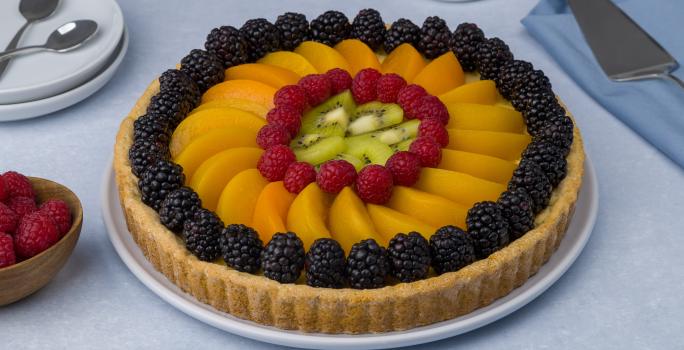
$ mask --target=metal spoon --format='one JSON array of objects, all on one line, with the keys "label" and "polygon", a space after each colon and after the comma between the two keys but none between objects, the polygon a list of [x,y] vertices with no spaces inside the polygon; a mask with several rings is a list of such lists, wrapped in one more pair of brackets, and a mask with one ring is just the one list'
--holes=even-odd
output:
[{"label": "metal spoon", "polygon": [[[53,14],[59,4],[59,0],[21,0],[19,7],[20,12],[26,20],[25,24],[19,29],[13,38],[5,49],[6,50],[11,50],[16,48],[20,39],[24,32],[28,27],[32,23],[46,18]],[[9,63],[9,59],[4,61],[0,61],[0,77],[1,77]]]},{"label": "metal spoon", "polygon": [[51,33],[47,41],[44,45],[35,45],[11,50],[0,53],[0,62],[16,55],[39,51],[47,50],[57,52],[66,52],[74,49],[80,46],[86,41],[93,36],[97,30],[98,26],[96,22],[91,20],[79,20],[77,21],[69,22],[61,26]]}]

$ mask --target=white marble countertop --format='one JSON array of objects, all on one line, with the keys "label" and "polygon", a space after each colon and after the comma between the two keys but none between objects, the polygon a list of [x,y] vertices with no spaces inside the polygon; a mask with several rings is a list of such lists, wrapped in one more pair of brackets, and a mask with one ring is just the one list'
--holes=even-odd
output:
[{"label": "white marble countertop", "polygon": [[285,1],[165,0],[148,1],[120,0],[131,37],[130,49],[116,77],[98,93],[78,105],[42,118],[12,123],[0,123],[0,172],[12,169],[35,176],[52,179],[71,187],[83,201],[85,218],[81,239],[67,265],[48,286],[29,298],[0,309],[0,349],[47,348],[104,348],[121,349],[138,348],[275,349],[275,346],[235,336],[204,324],[169,306],[139,282],[118,257],[108,239],[100,215],[100,186],[120,121],[152,78],[180,60],[190,49],[202,46],[207,33],[215,26],[229,24],[238,27],[248,18],[265,17],[272,20],[287,10],[306,13],[310,19],[330,8],[342,9],[350,18],[364,7],[378,8],[387,22],[406,16],[420,24],[427,15],[440,14],[453,28],[463,20],[478,23],[488,36],[500,36],[510,45],[516,56],[533,62],[548,74],[557,92],[573,112],[584,135],[587,150],[598,172],[601,205],[595,230],[585,250],[568,272],[551,288],[527,306],[505,318],[467,334],[414,348],[435,349],[471,348],[484,349],[675,349],[684,345],[684,191],[684,172],[588,97],[531,37],[519,23],[537,0],[490,0],[462,3],[450,3],[427,0],[377,1],[348,0],[343,2],[317,0]]}]

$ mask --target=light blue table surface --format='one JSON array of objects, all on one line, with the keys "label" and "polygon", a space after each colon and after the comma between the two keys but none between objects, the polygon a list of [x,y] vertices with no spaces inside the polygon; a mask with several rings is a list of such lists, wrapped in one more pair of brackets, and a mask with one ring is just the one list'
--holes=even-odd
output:
[{"label": "light blue table surface", "polygon": [[190,49],[201,46],[209,29],[226,23],[238,27],[247,19],[262,16],[272,20],[287,9],[305,13],[310,19],[330,8],[342,9],[350,17],[363,7],[377,7],[387,22],[406,16],[420,24],[427,15],[440,14],[453,28],[462,21],[477,22],[489,36],[500,36],[509,44],[517,57],[531,61],[548,74],[556,91],[571,109],[582,131],[586,147],[599,175],[600,207],[595,230],[585,250],[572,267],[555,285],[527,306],[504,319],[464,335],[414,348],[427,349],[471,348],[476,349],[683,349],[684,341],[684,172],[599,106],[577,86],[525,31],[519,22],[535,4],[536,0],[491,0],[463,3],[450,3],[425,0],[401,1],[240,1],[120,0],[131,36],[130,49],[116,77],[98,93],[76,106],[40,119],[0,124],[0,172],[12,169],[28,174],[52,179],[73,188],[84,204],[85,219],[81,238],[68,264],[47,287],[25,300],[0,309],[0,349],[53,348],[87,349],[98,348],[127,349],[147,348],[274,349],[278,347],[235,336],[205,325],[168,305],[140,283],[119,259],[108,239],[100,215],[100,188],[102,176],[111,156],[114,137],[120,122],[153,77],[178,62]]}]

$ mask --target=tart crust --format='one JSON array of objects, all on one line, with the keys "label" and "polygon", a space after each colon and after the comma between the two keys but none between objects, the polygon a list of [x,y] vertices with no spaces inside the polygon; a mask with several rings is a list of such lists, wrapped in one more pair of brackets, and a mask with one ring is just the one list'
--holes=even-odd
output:
[{"label": "tart crust", "polygon": [[325,333],[372,333],[404,330],[454,318],[489,304],[525,283],[550,257],[560,244],[573,214],[584,171],[584,153],[580,131],[575,127],[573,144],[568,157],[567,177],[554,189],[549,206],[536,216],[536,227],[501,250],[460,270],[411,283],[403,283],[378,289],[367,290],[315,288],[300,284],[281,284],[261,276],[236,271],[221,264],[200,261],[187,251],[182,241],[160,223],[157,213],[143,203],[137,185],[137,178],[132,174],[127,154],[133,140],[133,121],[144,114],[151,97],[159,91],[159,83],[155,80],[147,89],[121,124],[116,140],[114,166],[121,204],[130,233],[149,261],[172,282],[201,302],[240,318],[284,329]]}]

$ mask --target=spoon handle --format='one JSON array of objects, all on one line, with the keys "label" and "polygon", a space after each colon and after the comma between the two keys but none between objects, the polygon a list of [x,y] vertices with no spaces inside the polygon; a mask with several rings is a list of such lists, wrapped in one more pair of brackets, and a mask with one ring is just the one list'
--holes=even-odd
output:
[{"label": "spoon handle", "polygon": [[0,62],[6,61],[10,59],[11,57],[23,54],[44,50],[49,50],[43,45],[35,45],[31,46],[28,46],[16,49],[4,51],[5,52],[0,52]]},{"label": "spoon handle", "polygon": [[[26,21],[24,25],[20,28],[5,49],[6,51],[8,50],[12,50],[16,48],[21,37],[26,29],[27,29],[31,22],[30,21]],[[1,78],[10,60],[6,59],[7,60],[0,60],[0,78]]]}]

